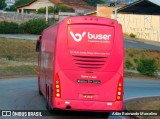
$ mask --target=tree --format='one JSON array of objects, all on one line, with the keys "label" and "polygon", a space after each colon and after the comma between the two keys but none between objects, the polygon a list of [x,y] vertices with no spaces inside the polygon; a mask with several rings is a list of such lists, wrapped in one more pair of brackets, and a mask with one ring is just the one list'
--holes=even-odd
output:
[{"label": "tree", "polygon": [[15,6],[18,6],[26,4],[31,2],[33,0],[18,0],[17,2],[16,0]]},{"label": "tree", "polygon": [[104,0],[83,0],[92,6],[96,6],[98,4],[103,4],[104,2]]},{"label": "tree", "polygon": [[0,9],[2,9],[6,7],[6,5],[5,0],[0,0]]},{"label": "tree", "polygon": [[10,6],[10,8],[6,8],[6,11],[16,11],[15,5],[11,5],[13,6]]},{"label": "tree", "polygon": [[72,8],[64,5],[60,3],[56,3],[58,4],[55,4],[54,9],[54,13],[58,13],[59,11],[62,12],[74,12],[76,11]]},{"label": "tree", "polygon": [[[45,15],[46,11],[46,7],[40,7],[42,8],[38,9],[38,13],[44,13]],[[54,13],[54,7],[53,6],[49,6],[48,9],[49,14],[50,13]]]},{"label": "tree", "polygon": [[32,19],[30,20],[29,20],[21,24],[19,27],[20,28],[22,33],[37,34],[41,34],[43,30],[49,26],[48,22],[47,24],[45,20],[39,19]]},{"label": "tree", "polygon": [[18,6],[26,4],[32,1],[33,0],[20,0],[16,1],[17,2],[13,5],[9,7],[11,8],[6,8],[6,11],[16,11],[16,6]]}]

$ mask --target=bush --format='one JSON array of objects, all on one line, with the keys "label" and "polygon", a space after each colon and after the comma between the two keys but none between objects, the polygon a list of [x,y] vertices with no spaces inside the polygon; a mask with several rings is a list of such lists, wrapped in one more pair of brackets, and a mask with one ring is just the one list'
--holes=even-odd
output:
[{"label": "bush", "polygon": [[[67,6],[62,5],[64,4],[58,3],[56,4],[55,4],[54,8],[53,6],[49,6],[48,8],[48,12],[51,13],[58,13],[59,11],[62,12],[75,12],[75,10],[74,9]],[[46,13],[46,9],[47,8],[43,7],[39,9],[38,8],[38,13],[42,13],[45,14]]]},{"label": "bush", "polygon": [[44,20],[40,19],[32,19],[34,20],[30,20],[26,22],[21,24],[20,27],[22,33],[37,34],[41,34],[43,30],[49,26]]},{"label": "bush", "polygon": [[39,8],[37,13],[45,13],[46,12],[46,8],[44,7],[40,8]]},{"label": "bush", "polygon": [[150,76],[153,76],[157,70],[158,69],[158,65],[156,63],[155,59],[141,58],[138,63],[137,70],[139,72],[142,74]]},{"label": "bush", "polygon": [[[43,8],[38,9],[38,13],[41,13],[45,14],[46,12],[46,7],[41,7]],[[53,6],[49,6],[48,9],[49,14],[50,13],[54,13],[54,7]]]},{"label": "bush", "polygon": [[130,57],[134,57],[134,52],[130,52],[129,55]]},{"label": "bush", "polygon": [[19,31],[19,27],[17,23],[10,22],[2,21],[4,22],[0,22],[0,34],[17,34]]},{"label": "bush", "polygon": [[19,25],[17,23],[2,21],[4,22],[0,22],[0,34],[13,34],[22,33],[37,34],[41,34],[42,31],[49,26],[44,20],[40,19],[34,19],[30,20]]},{"label": "bush", "polygon": [[129,36],[133,38],[136,38],[136,35],[132,33],[129,35]]},{"label": "bush", "polygon": [[134,63],[138,64],[136,63],[138,63],[138,59],[134,58]]},{"label": "bush", "polygon": [[131,69],[133,65],[129,60],[126,60],[125,62],[125,66],[127,69]]},{"label": "bush", "polygon": [[13,55],[7,55],[6,58],[8,60],[14,60],[15,59]]}]

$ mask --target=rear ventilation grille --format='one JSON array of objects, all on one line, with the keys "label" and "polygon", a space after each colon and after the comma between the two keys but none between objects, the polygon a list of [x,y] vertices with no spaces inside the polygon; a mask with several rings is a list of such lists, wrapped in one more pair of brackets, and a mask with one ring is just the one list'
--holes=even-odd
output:
[{"label": "rear ventilation grille", "polygon": [[81,56],[73,55],[73,59],[74,59],[76,65],[79,65],[77,66],[81,68],[94,69],[99,69],[100,68],[105,64],[107,57],[97,56]]}]

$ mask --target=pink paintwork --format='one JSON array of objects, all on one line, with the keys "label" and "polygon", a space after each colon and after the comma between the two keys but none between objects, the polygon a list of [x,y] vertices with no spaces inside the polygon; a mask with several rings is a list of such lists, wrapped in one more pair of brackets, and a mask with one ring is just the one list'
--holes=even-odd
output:
[{"label": "pink paintwork", "polygon": [[58,109],[67,110],[89,111],[93,111],[104,112],[115,110],[122,110],[123,102],[123,74],[124,52],[124,44],[123,40],[122,27],[116,20],[99,17],[87,16],[79,16],[67,18],[60,22],[44,30],[42,36],[41,43],[39,66],[39,76],[38,74],[39,89],[46,99],[47,99],[49,107]]}]

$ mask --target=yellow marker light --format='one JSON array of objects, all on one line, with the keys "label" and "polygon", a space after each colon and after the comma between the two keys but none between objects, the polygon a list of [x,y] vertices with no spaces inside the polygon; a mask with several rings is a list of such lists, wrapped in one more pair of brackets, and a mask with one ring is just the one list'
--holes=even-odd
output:
[{"label": "yellow marker light", "polygon": [[120,96],[117,96],[117,99],[120,100]]},{"label": "yellow marker light", "polygon": [[57,85],[56,84],[56,88],[59,88],[61,86]]},{"label": "yellow marker light", "polygon": [[120,87],[118,87],[118,90],[121,91],[123,89]]}]

